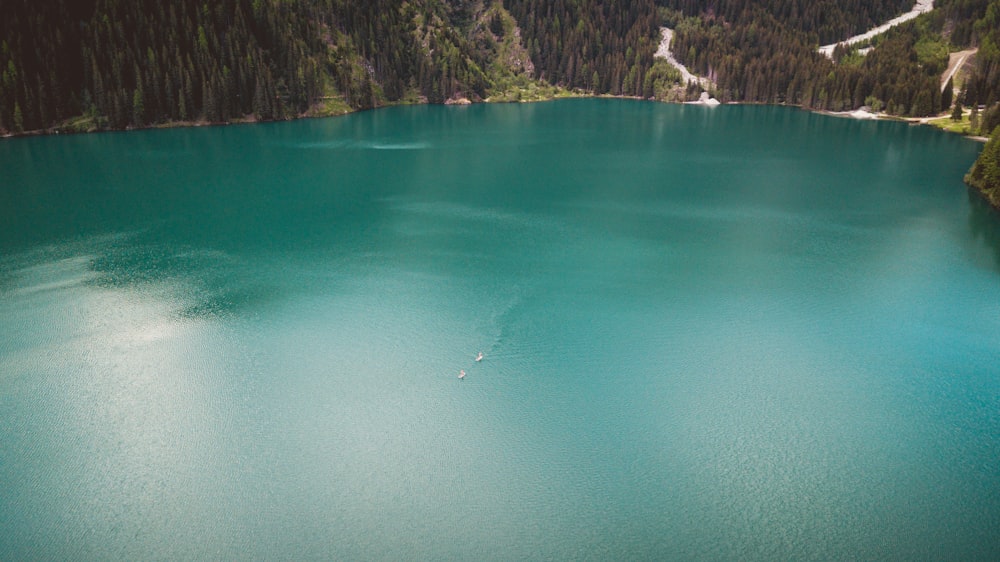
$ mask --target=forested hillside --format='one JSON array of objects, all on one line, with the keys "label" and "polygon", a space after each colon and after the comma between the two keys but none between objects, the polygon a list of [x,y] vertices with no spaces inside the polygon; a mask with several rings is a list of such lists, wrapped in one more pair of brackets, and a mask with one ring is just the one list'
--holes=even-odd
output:
[{"label": "forested hillside", "polygon": [[813,44],[823,44],[832,43],[868,29],[910,9],[913,5],[913,0],[718,0],[706,2],[702,0],[657,0],[659,5],[677,10],[687,15],[705,14],[725,22],[747,22],[762,14],[769,14],[774,22],[779,22],[783,27],[804,32]]},{"label": "forested hillside", "polygon": [[83,113],[93,116],[96,126],[120,128],[170,120],[203,119],[216,122],[257,110],[262,118],[280,117],[287,108],[300,107],[317,94],[316,72],[310,72],[307,54],[315,45],[303,45],[301,37],[318,36],[307,28],[314,22],[277,11],[253,10],[248,2],[217,3],[212,7],[189,1],[166,4],[104,1],[93,2],[64,0],[36,2],[14,0],[4,20],[0,59],[4,68],[0,91],[0,128],[16,131],[46,127],[64,118]]},{"label": "forested hillside", "polygon": [[[1000,0],[951,0],[943,2],[943,11],[951,16],[951,21],[961,22],[963,28],[956,28],[952,35],[952,42],[959,45],[976,45],[979,49],[976,58],[976,71],[970,78],[964,89],[963,101],[968,105],[981,104],[993,107],[1000,98]],[[960,30],[964,35],[959,36]]]},{"label": "forested hillside", "polygon": [[978,189],[993,207],[1000,209],[1000,126],[995,131],[965,179],[968,184]]},{"label": "forested hillside", "polygon": [[190,0],[150,2],[55,0],[14,0],[2,21],[0,104],[0,130],[18,131],[48,127],[69,116],[84,114],[92,117],[96,127],[120,128],[172,121],[199,120],[214,122],[249,116],[261,119],[279,119],[303,114],[323,99],[335,98],[351,108],[367,108],[411,94],[439,101],[453,94],[483,95],[487,84],[482,70],[476,65],[476,52],[456,28],[463,14],[461,7],[439,2],[304,0],[228,0],[206,3]]},{"label": "forested hillside", "polygon": [[815,51],[818,44],[850,36],[912,7],[912,1],[885,0],[836,2],[832,1],[808,2],[804,0],[722,1],[715,3],[700,3],[689,0],[660,0],[665,16],[674,19],[677,27],[675,51],[679,59],[695,71],[712,77],[718,85],[718,94],[723,100],[794,104],[813,108],[839,111],[856,108],[867,103],[900,115],[931,115],[943,110],[938,80],[947,62],[947,48],[928,34],[911,31],[917,24],[894,29],[868,57],[860,57],[838,49],[833,61]]},{"label": "forested hillside", "polygon": [[[975,113],[982,104],[986,110],[978,120],[979,133],[983,134],[992,131],[991,137],[966,178],[967,183],[978,189],[994,208],[1000,209],[1000,0],[991,0],[985,8],[982,17],[975,17],[970,38],[978,43],[975,71],[967,81],[960,101],[973,107]],[[963,2],[954,1],[955,9],[975,9],[986,1],[967,0]]]},{"label": "forested hillside", "polygon": [[[73,118],[88,128],[122,128],[177,121],[226,121],[236,119],[276,119],[370,107],[401,101],[441,103],[449,99],[520,99],[520,89],[553,85],[593,92],[651,97],[676,76],[653,63],[661,22],[676,28],[673,48],[678,59],[697,73],[710,77],[721,100],[794,104],[817,109],[844,110],[866,105],[898,115],[925,116],[948,110],[953,96],[941,94],[939,80],[951,49],[977,45],[976,71],[965,83],[961,104],[994,107],[1000,87],[1000,0],[938,0],[936,10],[877,39],[877,47],[864,57],[853,49],[837,49],[833,61],[815,52],[817,44],[854,34],[911,7],[913,0],[711,0],[638,0],[632,3],[594,0],[226,0],[210,3],[187,0],[165,2],[108,0],[6,0],[0,32],[0,132],[44,129]],[[983,128],[997,123],[988,109],[982,120]]]},{"label": "forested hillside", "polygon": [[282,119],[307,114],[333,113],[402,101],[440,103],[450,99],[521,98],[523,91],[551,91],[547,84],[581,88],[598,93],[640,94],[658,39],[658,21],[652,0],[638,2],[493,0],[223,0],[209,3],[192,0],[162,2],[111,0],[5,0],[0,33],[0,134],[57,127],[73,129],[125,128],[180,121],[222,122],[237,119]]},{"label": "forested hillside", "polygon": [[575,1],[569,0],[506,0],[504,4],[521,24],[530,55],[541,78],[553,83],[600,92],[629,95],[641,95],[646,74],[653,64],[653,57],[659,42],[659,23],[653,1],[613,2],[594,0]]},{"label": "forested hillside", "polygon": [[967,105],[995,105],[1000,79],[1000,67],[997,63],[997,40],[1000,33],[1000,3],[995,0],[937,0],[935,11],[895,28],[874,41],[875,48],[865,56],[858,54],[856,47],[836,49],[833,60],[816,53],[816,45],[849,36],[912,7],[913,1],[881,0],[866,1],[744,0],[721,0],[706,3],[689,0],[658,0],[662,17],[676,29],[674,50],[679,60],[695,71],[711,77],[716,83],[721,100],[795,104],[811,108],[839,111],[866,106],[900,116],[927,116],[947,111],[953,101],[949,91],[942,96],[940,81],[951,50],[974,45],[979,47],[976,70],[967,82],[962,100]]}]

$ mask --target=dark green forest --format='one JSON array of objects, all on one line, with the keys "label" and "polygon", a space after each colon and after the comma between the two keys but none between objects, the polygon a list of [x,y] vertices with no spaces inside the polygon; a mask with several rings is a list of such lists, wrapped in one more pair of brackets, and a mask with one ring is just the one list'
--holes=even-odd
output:
[{"label": "dark green forest", "polygon": [[529,53],[535,65],[539,78],[555,84],[615,95],[641,95],[646,74],[653,65],[653,57],[659,42],[659,20],[652,0],[638,0],[633,2],[553,0],[506,0],[504,4],[520,24]]},{"label": "dark green forest", "polygon": [[[700,86],[681,84],[678,71],[654,57],[662,24],[675,29],[673,52],[690,70],[711,80],[710,93],[722,101],[796,105],[813,109],[840,111],[864,106],[898,116],[928,116],[971,107],[970,133],[986,134],[1000,125],[1000,0],[937,0],[933,11],[875,38],[869,45],[836,48],[831,59],[817,52],[817,46],[853,35],[912,8],[913,0],[366,0],[172,0],[164,2],[113,0],[2,0],[0,27],[0,134],[40,131],[77,131],[133,128],[175,123],[290,119],[310,115],[327,115],[397,103],[543,99],[566,91],[674,100],[697,98]],[[952,51],[974,47],[979,49],[955,96],[939,83]],[[865,55],[857,47],[872,47]]]},{"label": "dark green forest", "polygon": [[965,179],[968,184],[978,189],[993,207],[1000,209],[1000,125],[994,131],[990,139]]},{"label": "dark green forest", "polygon": [[3,20],[0,62],[4,70],[0,87],[0,130],[17,131],[49,127],[75,115],[90,115],[97,128],[122,128],[174,121],[198,120],[220,122],[251,115],[258,119],[281,119],[301,115],[322,100],[334,97],[355,110],[401,99],[409,89],[434,101],[444,101],[445,92],[485,93],[485,80],[469,43],[455,30],[462,12],[434,0],[422,3],[382,0],[361,3],[332,0],[226,0],[208,3],[185,0],[157,2],[54,0],[12,0]]},{"label": "dark green forest", "polygon": [[1000,2],[987,0],[937,0],[934,11],[895,28],[875,40],[871,52],[862,57],[856,47],[836,49],[832,60],[817,53],[815,46],[857,33],[913,6],[911,2],[863,0],[807,2],[798,0],[722,0],[707,3],[690,0],[658,0],[663,18],[676,27],[674,50],[679,60],[698,73],[712,78],[717,86],[717,94],[722,100],[800,105],[809,108],[838,111],[854,109],[866,105],[893,115],[922,117],[947,111],[954,100],[948,91],[942,96],[939,80],[947,65],[949,51],[974,46],[979,47],[974,73],[968,79],[959,100],[966,105],[995,106],[1000,88],[997,41],[1000,30]]},{"label": "dark green forest", "polygon": [[658,20],[653,0],[631,2],[510,0],[505,3],[468,0],[247,0],[144,2],[113,0],[5,0],[4,16],[0,22],[0,133],[47,129],[79,116],[86,127],[118,129],[181,121],[227,122],[236,119],[284,119],[332,109],[363,109],[400,101],[440,103],[460,97],[474,101],[522,87],[556,85],[599,93],[640,95],[658,42]]},{"label": "dark green forest", "polygon": [[923,18],[896,28],[879,38],[879,46],[866,56],[859,55],[855,49],[837,48],[832,60],[816,52],[816,45],[852,35],[912,7],[912,2],[888,1],[806,2],[797,0],[727,1],[706,4],[683,0],[660,0],[664,16],[673,19],[677,29],[674,49],[679,59],[697,72],[712,77],[717,85],[717,94],[722,100],[789,104],[824,110],[841,111],[868,105],[895,115],[922,116],[937,114],[950,106],[951,98],[942,99],[939,78],[947,64],[949,47],[941,38],[945,17]]},{"label": "dark green forest", "polygon": [[768,13],[772,23],[779,23],[782,27],[803,32],[807,41],[813,44],[828,44],[864,31],[912,8],[914,0],[721,0],[706,2],[702,0],[657,0],[659,5],[676,10],[687,15],[705,14],[710,19],[726,22],[741,22],[750,23]]}]

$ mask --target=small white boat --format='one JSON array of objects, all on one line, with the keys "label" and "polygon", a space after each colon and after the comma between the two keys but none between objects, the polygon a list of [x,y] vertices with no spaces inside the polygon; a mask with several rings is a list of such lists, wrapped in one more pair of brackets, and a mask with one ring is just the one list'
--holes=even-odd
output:
[{"label": "small white boat", "polygon": [[465,371],[464,370],[460,370],[460,372],[458,376],[459,379],[464,379],[466,375]]},{"label": "small white boat", "polygon": [[484,356],[482,352],[479,352],[475,360],[477,362],[481,362],[484,357]]}]

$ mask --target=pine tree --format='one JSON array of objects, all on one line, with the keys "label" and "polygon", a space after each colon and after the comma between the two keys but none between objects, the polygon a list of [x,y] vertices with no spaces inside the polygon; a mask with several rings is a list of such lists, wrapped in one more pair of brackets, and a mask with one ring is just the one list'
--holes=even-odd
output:
[{"label": "pine tree", "polygon": [[13,123],[13,132],[23,132],[24,128],[24,123],[22,111],[20,106],[18,102],[14,102]]},{"label": "pine tree", "polygon": [[202,107],[205,119],[210,122],[214,122],[218,120],[218,117],[216,105],[214,98],[214,92],[207,80],[203,83],[202,96]]},{"label": "pine tree", "polygon": [[910,114],[914,116],[925,116],[932,113],[932,100],[931,96],[927,90],[920,90],[914,98],[914,102],[910,111]]},{"label": "pine tree", "polygon": [[145,103],[143,91],[141,87],[137,87],[134,91],[132,99],[132,123],[137,126],[142,126],[146,123],[145,112]]}]

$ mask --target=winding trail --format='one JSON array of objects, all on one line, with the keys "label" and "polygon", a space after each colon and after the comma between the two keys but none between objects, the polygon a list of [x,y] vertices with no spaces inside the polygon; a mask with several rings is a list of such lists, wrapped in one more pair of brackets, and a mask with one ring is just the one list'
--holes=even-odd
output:
[{"label": "winding trail", "polygon": [[892,27],[913,19],[924,13],[930,12],[933,8],[934,0],[916,0],[916,4],[911,11],[892,19],[885,23],[871,29],[864,33],[833,44],[821,46],[819,50],[820,53],[832,58],[833,51],[838,44],[844,44],[849,45],[868,40],[883,33]]},{"label": "winding trail", "polygon": [[661,27],[661,42],[653,58],[662,58],[666,59],[668,63],[677,68],[681,73],[682,77],[685,82],[697,82],[703,89],[707,90],[712,84],[710,80],[692,74],[684,65],[677,61],[670,49],[670,45],[674,33],[672,29],[665,27]]}]

